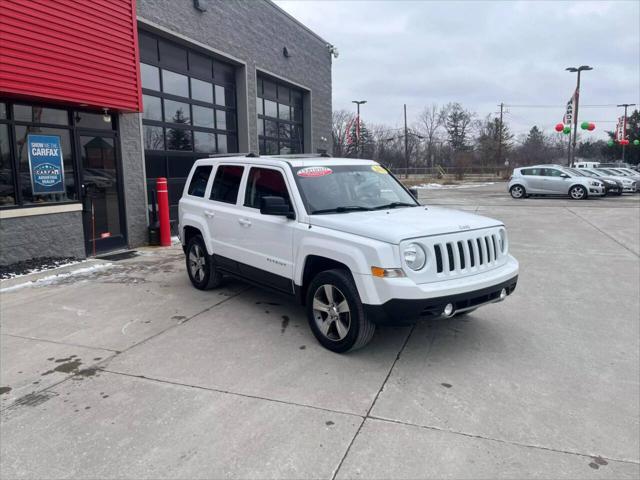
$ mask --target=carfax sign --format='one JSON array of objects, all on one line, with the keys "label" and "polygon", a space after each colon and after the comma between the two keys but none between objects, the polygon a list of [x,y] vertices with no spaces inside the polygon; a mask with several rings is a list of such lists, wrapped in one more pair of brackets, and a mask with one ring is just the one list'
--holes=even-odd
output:
[{"label": "carfax sign", "polygon": [[63,159],[61,147],[60,137],[53,135],[28,135],[27,139],[28,147],[28,156],[30,165],[32,189],[34,195],[56,193],[65,193],[64,170]]}]

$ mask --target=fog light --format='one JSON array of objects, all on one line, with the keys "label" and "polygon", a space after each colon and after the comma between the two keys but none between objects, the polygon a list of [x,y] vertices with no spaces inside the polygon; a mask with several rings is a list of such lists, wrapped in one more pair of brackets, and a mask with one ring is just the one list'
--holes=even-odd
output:
[{"label": "fog light", "polygon": [[504,300],[506,298],[507,294],[507,292],[505,288],[503,288],[500,293],[500,300]]},{"label": "fog light", "polygon": [[450,303],[446,305],[444,309],[443,314],[448,317],[452,315],[453,314],[454,306]]}]

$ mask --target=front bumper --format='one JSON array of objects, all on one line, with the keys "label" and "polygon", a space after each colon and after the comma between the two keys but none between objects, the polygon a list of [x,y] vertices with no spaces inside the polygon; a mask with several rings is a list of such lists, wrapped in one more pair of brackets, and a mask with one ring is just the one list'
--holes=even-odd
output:
[{"label": "front bumper", "polygon": [[604,196],[605,194],[605,187],[590,186],[588,187],[589,191],[589,195],[592,196]]},{"label": "front bumper", "polygon": [[446,306],[451,303],[454,308],[453,313],[474,309],[485,304],[494,303],[504,300],[501,296],[503,288],[508,296],[515,290],[517,283],[518,275],[504,282],[485,288],[460,294],[419,300],[393,299],[381,305],[363,305],[366,315],[373,323],[381,325],[405,325],[413,323],[422,318],[433,318],[443,315]]}]

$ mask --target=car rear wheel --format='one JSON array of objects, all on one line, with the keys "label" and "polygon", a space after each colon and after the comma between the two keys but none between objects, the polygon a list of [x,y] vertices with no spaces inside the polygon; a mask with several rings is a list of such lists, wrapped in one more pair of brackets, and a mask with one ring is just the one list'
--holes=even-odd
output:
[{"label": "car rear wheel", "polygon": [[526,195],[526,191],[524,187],[520,185],[515,185],[510,188],[510,193],[513,199],[520,199],[525,197]]},{"label": "car rear wheel", "polygon": [[364,347],[371,339],[375,331],[375,325],[367,318],[355,284],[349,272],[345,270],[335,269],[319,273],[311,282],[307,291],[306,306],[309,325],[315,337],[325,348],[338,353],[342,353]]},{"label": "car rear wheel", "polygon": [[579,200],[586,199],[587,197],[587,192],[586,188],[580,185],[575,185],[573,186],[572,186],[569,192],[570,197],[575,200]]},{"label": "car rear wheel", "polygon": [[189,278],[194,287],[201,290],[206,290],[218,287],[222,281],[222,274],[216,269],[212,259],[206,249],[202,236],[196,235],[189,240],[186,250],[186,265]]}]

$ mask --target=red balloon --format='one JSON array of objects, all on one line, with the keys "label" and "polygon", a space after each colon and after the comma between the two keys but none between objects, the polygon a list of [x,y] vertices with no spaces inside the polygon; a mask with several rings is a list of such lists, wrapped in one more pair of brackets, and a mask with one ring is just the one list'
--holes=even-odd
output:
[{"label": "red balloon", "polygon": [[587,129],[588,131],[592,131],[596,128],[595,123],[590,122]]},{"label": "red balloon", "polygon": [[558,123],[557,125],[556,123],[555,130],[558,132],[562,132],[564,128],[564,124],[562,123]]},{"label": "red balloon", "polygon": [[627,145],[629,144],[629,140],[625,139],[623,139],[618,142],[622,145]]}]

